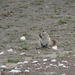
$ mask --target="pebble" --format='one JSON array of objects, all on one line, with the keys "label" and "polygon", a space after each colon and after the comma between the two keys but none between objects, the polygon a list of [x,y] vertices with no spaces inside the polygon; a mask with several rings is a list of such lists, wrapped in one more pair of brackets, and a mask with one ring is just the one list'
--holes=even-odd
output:
[{"label": "pebble", "polygon": [[54,59],[52,60],[50,61],[52,62],[56,62],[58,60]]},{"label": "pebble", "polygon": [[6,68],[6,65],[1,65],[1,68]]},{"label": "pebble", "polygon": [[20,55],[24,55],[25,53],[26,52],[22,52],[21,54],[20,52]]},{"label": "pebble", "polygon": [[14,49],[10,49],[6,51],[11,52],[14,51],[12,50]]},{"label": "pebble", "polygon": [[44,62],[48,61],[46,60],[48,59],[43,59]]},{"label": "pebble", "polygon": [[25,72],[29,72],[29,70],[25,70]]},{"label": "pebble", "polygon": [[25,64],[29,62],[27,61],[22,62]]},{"label": "pebble", "polygon": [[19,39],[23,41],[26,40],[25,36],[23,36]]},{"label": "pebble", "polygon": [[52,49],[57,50],[57,46],[53,46]]},{"label": "pebble", "polygon": [[36,61],[31,62],[34,64],[38,62],[39,61],[34,60]]},{"label": "pebble", "polygon": [[21,72],[21,70],[17,70],[13,69],[10,71],[8,72],[17,73]]},{"label": "pebble", "polygon": [[4,52],[0,52],[0,55],[4,54]]}]

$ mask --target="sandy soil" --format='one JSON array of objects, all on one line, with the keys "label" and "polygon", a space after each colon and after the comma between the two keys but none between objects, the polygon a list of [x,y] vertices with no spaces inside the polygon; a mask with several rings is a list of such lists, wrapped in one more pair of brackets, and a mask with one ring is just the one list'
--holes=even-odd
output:
[{"label": "sandy soil", "polygon": [[[38,75],[75,75],[75,31],[75,0],[0,0],[0,75]],[[56,39],[58,48],[57,50],[49,49],[43,48],[45,49],[40,49],[36,50],[38,37],[39,32],[43,30],[47,32],[48,32],[52,39]],[[19,39],[23,36],[27,37],[25,38],[27,39],[23,41]],[[14,70],[13,72],[11,71]],[[17,74],[16,72],[17,70]]]}]

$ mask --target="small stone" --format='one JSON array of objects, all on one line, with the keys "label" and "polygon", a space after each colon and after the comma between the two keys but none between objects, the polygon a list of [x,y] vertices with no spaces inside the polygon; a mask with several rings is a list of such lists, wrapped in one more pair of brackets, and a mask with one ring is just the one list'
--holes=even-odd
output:
[{"label": "small stone", "polygon": [[14,49],[10,49],[6,51],[11,52],[14,51],[12,50]]},{"label": "small stone", "polygon": [[44,62],[48,61],[46,60],[48,59],[43,59]]},{"label": "small stone", "polygon": [[60,74],[63,75],[67,75],[65,74]]},{"label": "small stone", "polygon": [[8,71],[14,73],[18,73],[22,71],[18,70],[13,69],[10,71]]},{"label": "small stone", "polygon": [[6,68],[6,65],[1,65],[1,68]]},{"label": "small stone", "polygon": [[19,39],[23,41],[26,40],[25,36],[23,36]]},{"label": "small stone", "polygon": [[0,52],[0,55],[4,54],[4,52]]},{"label": "small stone", "polygon": [[17,63],[18,65],[25,64],[23,62],[19,62]]},{"label": "small stone", "polygon": [[56,62],[58,60],[54,59],[52,60],[50,61],[52,62]]},{"label": "small stone", "polygon": [[38,62],[39,61],[34,60],[36,61],[31,62],[34,64]]},{"label": "small stone", "polygon": [[53,46],[52,49],[57,50],[57,46]]},{"label": "small stone", "polygon": [[22,52],[21,54],[20,52],[20,55],[24,55],[25,53],[26,52]]},{"label": "small stone", "polygon": [[25,72],[29,72],[29,70],[25,70]]},{"label": "small stone", "polygon": [[29,62],[27,61],[22,62],[25,64]]}]

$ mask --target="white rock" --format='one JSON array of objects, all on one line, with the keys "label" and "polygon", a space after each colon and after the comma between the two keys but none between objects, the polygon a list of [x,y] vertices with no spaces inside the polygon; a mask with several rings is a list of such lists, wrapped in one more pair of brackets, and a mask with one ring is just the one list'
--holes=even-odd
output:
[{"label": "white rock", "polygon": [[47,62],[42,63],[45,65],[46,63]]},{"label": "white rock", "polygon": [[29,70],[25,70],[25,72],[29,72]]},{"label": "white rock", "polygon": [[44,62],[48,61],[46,60],[48,59],[43,59]]},{"label": "white rock", "polygon": [[67,75],[65,74],[60,74],[63,75]]},{"label": "white rock", "polygon": [[22,62],[25,64],[29,62],[27,61]]},{"label": "white rock", "polygon": [[12,50],[14,49],[10,49],[6,51],[11,52],[14,51]]},{"label": "white rock", "polygon": [[56,74],[56,72],[52,72],[49,74]]},{"label": "white rock", "polygon": [[19,39],[22,40],[24,40],[22,41],[26,40],[25,36],[23,36]]},{"label": "white rock", "polygon": [[40,54],[39,50],[38,53],[39,54]]},{"label": "white rock", "polygon": [[57,50],[57,46],[53,46],[52,49]]},{"label": "white rock", "polygon": [[50,61],[52,62],[56,62],[58,60],[54,59],[52,60]]},{"label": "white rock", "polygon": [[69,63],[65,60],[62,60],[63,63]]},{"label": "white rock", "polygon": [[63,64],[59,62],[58,65],[58,66],[66,68],[68,68],[68,66],[66,66]]},{"label": "white rock", "polygon": [[32,69],[30,68],[28,67],[28,69]]},{"label": "white rock", "polygon": [[17,67],[13,68],[17,70],[17,69],[21,69]]},{"label": "white rock", "polygon": [[50,64],[50,66],[53,66],[53,64]]},{"label": "white rock", "polygon": [[63,68],[64,64],[60,63],[58,63],[58,66],[62,66]]},{"label": "white rock", "polygon": [[56,64],[50,64],[50,66],[58,67],[57,66]]},{"label": "white rock", "polygon": [[34,60],[36,61],[31,62],[34,64],[38,62],[39,61]]},{"label": "white rock", "polygon": [[40,65],[42,64],[38,63],[36,64]]},{"label": "white rock", "polygon": [[41,68],[36,68],[36,70],[39,70]]},{"label": "white rock", "polygon": [[13,69],[10,71],[8,72],[17,73],[21,72],[21,70],[17,70]]},{"label": "white rock", "polygon": [[0,55],[4,54],[4,52],[0,52]]},{"label": "white rock", "polygon": [[43,68],[41,67],[37,68],[34,70],[38,70]]},{"label": "white rock", "polygon": [[48,6],[45,7],[48,8]]},{"label": "white rock", "polygon": [[22,52],[21,54],[20,52],[20,55],[24,55],[25,53],[26,52]]},{"label": "white rock", "polygon": [[75,64],[74,65],[75,67]]},{"label": "white rock", "polygon": [[18,62],[19,63],[16,63],[20,65],[25,63],[21,62]]},{"label": "white rock", "polygon": [[1,68],[6,68],[6,65],[1,65]]}]

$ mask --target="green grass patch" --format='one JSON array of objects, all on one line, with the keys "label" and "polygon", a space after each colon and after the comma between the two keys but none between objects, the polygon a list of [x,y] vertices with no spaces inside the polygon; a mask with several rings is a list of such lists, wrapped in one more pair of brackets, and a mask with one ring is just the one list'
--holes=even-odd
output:
[{"label": "green grass patch", "polygon": [[58,24],[62,25],[60,24],[66,24],[67,23],[66,19],[60,19],[58,20]]},{"label": "green grass patch", "polygon": [[29,46],[25,45],[23,45],[21,46],[22,50],[28,50],[29,48]]},{"label": "green grass patch", "polygon": [[16,58],[9,58],[6,60],[10,63],[16,63],[20,61],[20,59]]},{"label": "green grass patch", "polygon": [[44,2],[44,0],[36,0],[30,4],[37,5],[42,5]]},{"label": "green grass patch", "polygon": [[2,1],[4,0],[0,0],[0,4]]},{"label": "green grass patch", "polygon": [[21,16],[19,17],[25,17],[29,16],[25,13],[23,13],[19,15]]},{"label": "green grass patch", "polygon": [[28,50],[29,48],[28,44],[27,46],[27,41],[20,41],[20,44],[17,46],[21,47],[21,50]]},{"label": "green grass patch", "polygon": [[64,55],[68,56],[72,55],[72,52],[69,52]]}]

